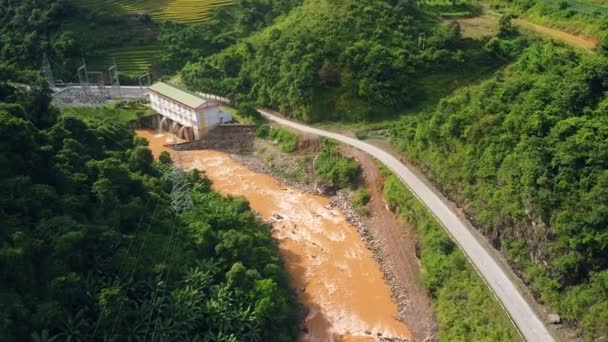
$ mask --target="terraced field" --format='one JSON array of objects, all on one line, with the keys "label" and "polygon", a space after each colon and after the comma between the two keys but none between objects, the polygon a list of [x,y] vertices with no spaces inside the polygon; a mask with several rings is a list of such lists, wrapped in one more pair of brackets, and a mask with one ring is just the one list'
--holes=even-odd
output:
[{"label": "terraced field", "polygon": [[233,0],[141,0],[137,1],[119,0],[73,0],[77,5],[88,8],[101,11],[107,11],[116,14],[135,14],[144,12],[150,14],[155,20],[169,20],[184,23],[195,23],[203,21],[207,19],[211,10],[215,8],[231,4]]},{"label": "terraced field", "polygon": [[[105,70],[113,64],[113,58],[117,62],[120,72],[133,77],[145,73],[158,57],[162,48],[154,37],[154,32],[142,27],[134,18],[135,23],[129,23],[114,29],[99,30],[97,26],[90,27],[89,23],[77,22],[67,23],[65,27],[74,32],[80,32],[97,42],[96,56],[85,56],[90,70]],[[117,16],[147,13],[160,22],[164,20],[188,24],[199,23],[209,18],[210,12],[214,9],[231,4],[234,0],[79,0],[70,0],[76,5],[97,12],[104,12]]]},{"label": "terraced field", "polygon": [[147,46],[128,46],[121,48],[117,48],[107,49],[100,51],[100,55],[104,57],[93,57],[88,60],[88,66],[90,70],[101,70],[106,71],[113,63],[113,59],[115,59],[120,72],[132,77],[142,75],[140,74],[145,73],[159,55],[162,47],[157,45],[149,45]]}]

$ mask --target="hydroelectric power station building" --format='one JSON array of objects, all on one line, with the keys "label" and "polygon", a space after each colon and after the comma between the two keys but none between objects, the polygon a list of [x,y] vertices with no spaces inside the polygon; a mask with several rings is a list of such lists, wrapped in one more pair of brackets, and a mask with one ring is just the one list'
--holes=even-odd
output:
[{"label": "hydroelectric power station building", "polygon": [[219,101],[209,100],[195,94],[166,83],[158,82],[148,88],[151,108],[161,115],[159,127],[174,134],[180,138],[188,141],[201,139],[208,130],[219,124],[223,124],[232,121],[231,113],[221,110]]}]

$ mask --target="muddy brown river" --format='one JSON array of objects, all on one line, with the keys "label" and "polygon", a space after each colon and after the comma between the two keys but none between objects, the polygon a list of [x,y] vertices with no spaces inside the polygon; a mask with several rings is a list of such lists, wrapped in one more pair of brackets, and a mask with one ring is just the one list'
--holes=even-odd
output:
[{"label": "muddy brown river", "polygon": [[[272,236],[278,240],[279,251],[297,294],[298,299],[309,311],[304,323],[307,332],[301,332],[300,341],[373,341],[383,337],[411,338],[411,334],[407,326],[396,320],[397,306],[391,300],[389,288],[384,281],[379,266],[361,239],[356,229],[347,222],[343,214],[337,209],[329,209],[327,198],[309,194],[297,189],[285,186],[269,175],[254,172],[230,158],[226,153],[208,150],[179,152],[170,151],[175,164],[187,170],[195,168],[204,170],[213,183],[213,188],[226,195],[244,196],[249,202],[252,209],[258,212],[264,220],[281,216],[273,225]],[[149,140],[151,149],[156,158],[161,151],[169,150],[162,145],[173,142],[173,136],[139,129],[136,134]]]}]

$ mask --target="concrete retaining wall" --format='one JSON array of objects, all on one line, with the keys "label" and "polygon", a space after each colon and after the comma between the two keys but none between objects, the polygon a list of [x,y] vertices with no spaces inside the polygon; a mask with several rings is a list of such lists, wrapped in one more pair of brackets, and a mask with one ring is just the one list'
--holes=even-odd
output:
[{"label": "concrete retaining wall", "polygon": [[172,149],[180,151],[209,149],[229,151],[235,153],[252,152],[253,148],[255,136],[255,125],[239,124],[227,124],[223,125],[217,125],[209,129],[204,135],[202,139],[173,145]]},{"label": "concrete retaining wall", "polygon": [[148,129],[158,129],[158,126],[160,121],[161,115],[159,114],[155,114],[149,116],[143,117],[130,122],[131,127],[135,129],[139,129],[143,128]]}]

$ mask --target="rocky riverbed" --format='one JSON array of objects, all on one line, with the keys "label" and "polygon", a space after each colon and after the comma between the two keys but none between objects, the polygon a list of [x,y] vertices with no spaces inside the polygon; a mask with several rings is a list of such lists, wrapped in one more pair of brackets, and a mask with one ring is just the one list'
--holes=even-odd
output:
[{"label": "rocky riverbed", "polygon": [[[379,265],[385,281],[390,286],[390,294],[398,308],[398,314],[396,319],[406,324],[405,316],[411,305],[407,292],[395,279],[393,267],[384,255],[380,244],[374,239],[366,222],[366,221],[352,205],[352,191],[343,189],[336,192],[329,197],[328,209],[337,208],[344,214],[348,222],[357,229],[361,239],[372,253]],[[277,172],[276,165],[293,165],[292,157],[274,150],[272,161],[268,162],[263,159],[258,152],[248,155],[242,155],[232,154],[231,158],[255,172],[268,174],[275,178],[287,186],[297,188],[310,194],[327,196],[327,193],[323,190],[324,186],[319,182],[311,182],[310,180],[316,180],[315,175],[307,175],[306,182],[285,178],[281,173]],[[264,149],[264,153],[268,153],[268,148],[274,148],[263,142],[258,142],[258,148]],[[380,341],[412,341],[407,339],[394,339],[384,338]],[[275,165],[268,165],[273,162]]]}]

